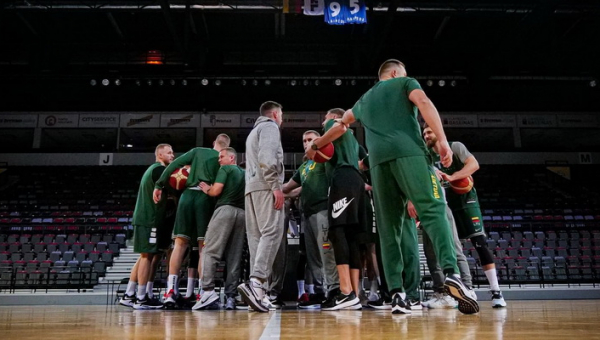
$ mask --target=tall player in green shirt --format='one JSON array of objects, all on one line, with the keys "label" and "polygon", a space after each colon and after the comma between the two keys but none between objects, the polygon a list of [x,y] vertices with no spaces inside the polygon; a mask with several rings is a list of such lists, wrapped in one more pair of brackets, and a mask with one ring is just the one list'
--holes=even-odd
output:
[{"label": "tall player in green shirt", "polygon": [[389,59],[382,64],[379,71],[379,82],[363,95],[351,110],[346,111],[339,125],[333,128],[320,139],[316,140],[316,147],[321,147],[346,132],[349,125],[358,119],[366,130],[366,141],[370,159],[376,211],[376,215],[381,225],[380,236],[385,275],[392,295],[392,313],[410,313],[410,308],[406,305],[402,273],[404,265],[400,244],[404,230],[409,225],[406,209],[407,200],[411,200],[420,216],[422,224],[430,236],[441,266],[446,275],[445,284],[447,290],[459,303],[459,310],[464,313],[476,313],[480,310],[477,302],[469,296],[467,288],[462,282],[459,276],[449,223],[446,217],[444,193],[426,154],[427,150],[422,139],[417,117],[418,110],[438,137],[441,162],[448,167],[452,161],[452,152],[445,136],[437,109],[426,95],[416,80],[408,77],[403,63],[397,60]]},{"label": "tall player in green shirt", "polygon": [[220,166],[218,160],[220,150],[229,146],[230,138],[225,134],[220,134],[213,143],[213,149],[199,147],[195,148],[175,159],[165,170],[160,178],[156,183],[153,197],[155,202],[159,202],[162,194],[162,189],[173,171],[186,165],[191,165],[185,188],[179,201],[173,233],[175,244],[169,263],[169,273],[165,298],[165,307],[170,308],[177,306],[176,300],[179,294],[178,284],[180,267],[190,241],[198,244],[199,257],[198,272],[201,273],[201,250],[208,224],[214,210],[214,199],[205,194],[198,186],[200,182],[213,183],[215,179]]}]

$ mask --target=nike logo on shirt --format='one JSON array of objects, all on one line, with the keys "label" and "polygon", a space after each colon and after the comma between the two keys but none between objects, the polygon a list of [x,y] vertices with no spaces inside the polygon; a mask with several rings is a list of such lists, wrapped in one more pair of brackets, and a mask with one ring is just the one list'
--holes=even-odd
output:
[{"label": "nike logo on shirt", "polygon": [[347,200],[346,196],[345,198],[341,199],[334,203],[333,204],[332,217],[335,218],[339,217],[341,214],[348,206],[354,199],[353,197],[350,201],[345,201]]}]

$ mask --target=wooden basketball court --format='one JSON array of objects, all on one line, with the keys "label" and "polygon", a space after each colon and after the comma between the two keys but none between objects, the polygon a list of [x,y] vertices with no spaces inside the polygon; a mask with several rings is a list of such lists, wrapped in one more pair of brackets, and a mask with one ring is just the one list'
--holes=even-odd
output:
[{"label": "wooden basketball court", "polygon": [[0,329],[1,339],[194,339],[341,339],[502,339],[600,339],[600,327],[598,323],[600,312],[600,300],[564,301],[508,301],[509,305],[507,309],[493,309],[483,301],[481,313],[474,315],[463,315],[456,310],[432,310],[414,311],[412,315],[393,315],[389,312],[371,310],[326,312],[289,309],[262,314],[243,310],[231,311],[136,311],[118,306],[0,306]]}]

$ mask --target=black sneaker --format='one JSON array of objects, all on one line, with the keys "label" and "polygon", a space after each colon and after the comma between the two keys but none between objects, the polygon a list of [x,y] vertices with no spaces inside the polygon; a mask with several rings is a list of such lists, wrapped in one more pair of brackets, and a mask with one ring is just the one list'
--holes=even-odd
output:
[{"label": "black sneaker", "polygon": [[133,309],[138,310],[162,309],[164,306],[160,301],[153,299],[149,298],[147,295],[143,298],[145,299],[139,300],[139,298],[133,306]]},{"label": "black sneaker", "polygon": [[422,310],[423,308],[420,300],[407,299],[406,302],[406,303],[410,308],[412,310]]},{"label": "black sneaker", "polygon": [[303,301],[298,303],[298,308],[303,309],[317,309],[321,308],[321,304],[325,301],[325,297],[324,294],[320,293],[318,294],[310,294],[309,297],[308,301]]},{"label": "black sneaker", "polygon": [[334,297],[334,298],[327,301],[321,305],[321,309],[325,311],[331,311],[349,308],[357,304],[361,305],[360,304],[360,300],[353,291],[346,295],[341,292]]},{"label": "black sneaker", "polygon": [[404,299],[403,300],[399,292],[392,295],[392,314],[411,314],[410,306],[407,305]]},{"label": "black sneaker", "polygon": [[185,310],[191,309],[196,303],[198,299],[198,297],[194,293],[189,297],[185,297],[181,295],[180,294],[177,300],[177,304],[179,308],[180,309],[187,309]]},{"label": "black sneaker", "polygon": [[460,278],[455,274],[451,274],[446,277],[444,284],[447,294],[453,297],[458,303],[458,307],[459,311],[465,314],[473,314],[479,312],[479,306],[476,300],[475,300],[470,296],[468,288],[464,284]]},{"label": "black sneaker", "polygon": [[367,302],[367,305],[372,308],[380,310],[388,310],[392,309],[392,305],[391,300],[385,300],[384,297],[380,297],[377,301],[371,301]]},{"label": "black sneaker", "polygon": [[119,304],[128,307],[133,307],[137,299],[135,295],[130,296],[126,294],[124,294],[124,296],[119,300]]}]

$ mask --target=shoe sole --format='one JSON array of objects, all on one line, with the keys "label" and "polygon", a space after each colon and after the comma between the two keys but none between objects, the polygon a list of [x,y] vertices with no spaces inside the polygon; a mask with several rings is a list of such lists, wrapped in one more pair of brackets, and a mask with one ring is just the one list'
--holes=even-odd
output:
[{"label": "shoe sole", "polygon": [[420,305],[416,305],[414,306],[410,306],[410,310],[412,311],[413,310],[421,310],[424,308]]},{"label": "shoe sole", "polygon": [[411,314],[411,310],[407,308],[398,306],[392,306],[392,314]]},{"label": "shoe sole", "polygon": [[127,307],[133,308],[134,304],[135,303],[128,304],[130,303],[125,303],[119,302],[119,305]]},{"label": "shoe sole", "polygon": [[242,299],[255,311],[265,313],[269,311],[269,309],[264,306],[259,302],[261,301],[256,300],[253,294],[253,292],[249,291],[252,289],[246,284],[242,284],[237,287],[237,289]]},{"label": "shoe sole", "polygon": [[212,304],[219,299],[219,296],[217,294],[213,294],[209,299],[203,302],[201,300],[192,307],[190,308],[193,310],[197,310],[204,309]]},{"label": "shoe sole", "polygon": [[461,284],[451,280],[445,280],[445,287],[447,294],[453,297],[458,303],[458,309],[461,313],[466,314],[473,314],[479,312],[479,306],[477,301],[468,296],[463,290]]},{"label": "shoe sole", "polygon": [[379,310],[391,310],[392,308],[392,306],[391,305],[387,305],[379,306],[367,305],[371,308]]},{"label": "shoe sole", "polygon": [[507,306],[505,302],[503,303],[493,303],[492,308],[503,308]]},{"label": "shoe sole", "polygon": [[164,306],[149,306],[145,305],[135,306],[134,304],[133,309],[136,310],[152,310],[163,309]]},{"label": "shoe sole", "polygon": [[298,305],[298,308],[303,309],[321,309],[321,305],[319,304],[315,304],[313,305]]},{"label": "shoe sole", "polygon": [[326,311],[333,311],[342,309],[346,307],[352,306],[358,304],[360,305],[360,300],[357,296],[355,299],[346,301],[338,305],[331,307],[321,307],[321,310]]},{"label": "shoe sole", "polygon": [[362,305],[359,303],[357,303],[357,304],[342,308],[345,310],[362,310]]}]

